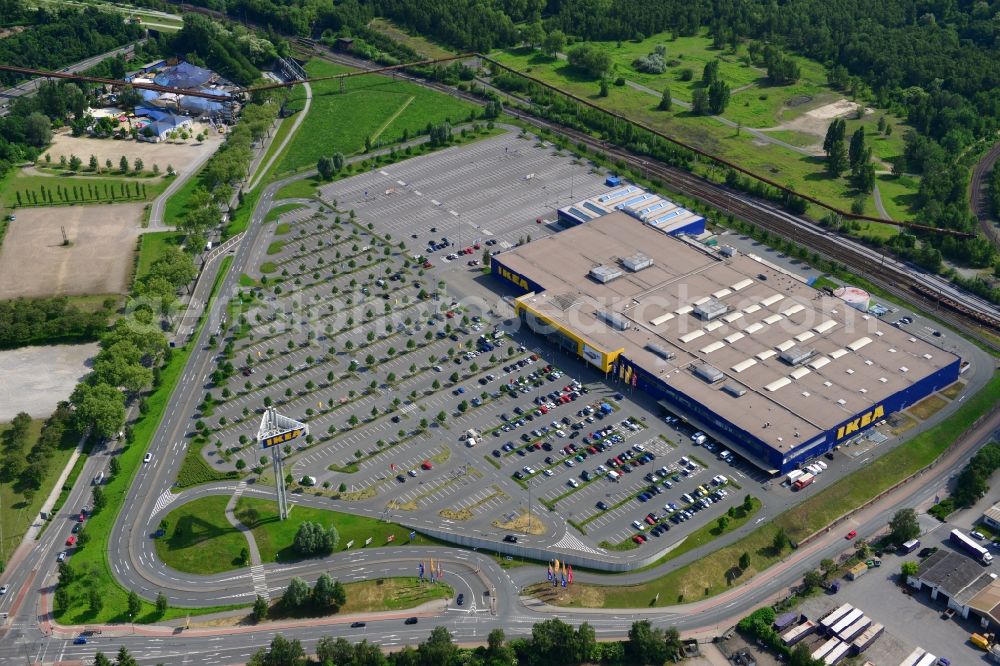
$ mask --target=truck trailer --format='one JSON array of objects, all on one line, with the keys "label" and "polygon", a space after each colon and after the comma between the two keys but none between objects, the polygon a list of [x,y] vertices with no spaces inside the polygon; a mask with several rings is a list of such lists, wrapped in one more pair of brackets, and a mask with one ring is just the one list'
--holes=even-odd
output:
[{"label": "truck trailer", "polygon": [[820,625],[827,631],[839,620],[855,608],[850,603],[845,603],[828,614],[820,620]]},{"label": "truck trailer", "polygon": [[847,656],[847,654],[851,647],[850,643],[842,642],[832,649],[823,659],[826,666],[833,666],[838,663]]},{"label": "truck trailer", "polygon": [[823,659],[840,644],[842,643],[838,638],[834,637],[828,640],[811,654],[811,659]]},{"label": "truck trailer", "polygon": [[791,647],[816,631],[817,626],[814,622],[807,620],[807,621],[790,629],[781,636],[782,641],[786,646]]},{"label": "truck trailer", "polygon": [[884,629],[883,624],[876,623],[869,626],[861,635],[854,639],[853,643],[853,647],[856,652],[860,653],[867,649],[882,633]]},{"label": "truck trailer", "polygon": [[974,539],[957,529],[953,529],[950,534],[951,542],[957,547],[964,551],[982,564],[989,565],[992,561],[992,555]]},{"label": "truck trailer", "polygon": [[916,666],[922,657],[926,652],[923,648],[917,647],[898,665],[901,666]]},{"label": "truck trailer", "polygon": [[862,618],[864,614],[861,609],[853,609],[829,628],[829,633],[836,636]]},{"label": "truck trailer", "polygon": [[862,617],[838,633],[837,636],[846,642],[849,642],[862,633],[871,623],[871,619],[866,616],[862,616]]}]

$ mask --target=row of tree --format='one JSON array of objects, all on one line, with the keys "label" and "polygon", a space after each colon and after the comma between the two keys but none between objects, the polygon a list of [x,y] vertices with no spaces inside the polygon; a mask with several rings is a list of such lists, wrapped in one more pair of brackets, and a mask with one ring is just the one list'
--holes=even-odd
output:
[{"label": "row of tree", "polygon": [[74,413],[66,402],[61,402],[54,413],[44,422],[38,439],[31,443],[31,417],[25,413],[19,413],[13,420],[10,428],[0,438],[0,480],[12,484],[14,491],[22,495],[26,502],[30,503],[36,492],[40,489],[45,476],[49,472],[50,462],[57,451],[74,447],[80,437],[75,426]]},{"label": "row of tree", "polygon": [[115,299],[105,299],[100,309],[88,313],[74,305],[65,297],[30,299],[22,298],[0,301],[0,348],[12,348],[30,345],[78,342],[95,340],[106,329],[109,317],[115,308]]}]

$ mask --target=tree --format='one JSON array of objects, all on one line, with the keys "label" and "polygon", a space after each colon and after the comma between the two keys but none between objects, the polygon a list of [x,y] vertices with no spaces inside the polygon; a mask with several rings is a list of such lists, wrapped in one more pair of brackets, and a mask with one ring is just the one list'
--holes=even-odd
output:
[{"label": "tree", "polygon": [[539,46],[544,40],[546,35],[543,27],[541,21],[534,21],[524,26],[521,30],[521,38],[526,45],[532,48]]},{"label": "tree", "polygon": [[346,596],[346,590],[343,585],[339,580],[334,580],[332,594],[332,601],[335,606],[340,607],[346,604],[347,599]]},{"label": "tree", "polygon": [[868,163],[860,166],[854,178],[855,186],[862,192],[867,194],[873,192],[876,182],[875,164]]},{"label": "tree", "polygon": [[329,180],[333,177],[335,170],[332,157],[326,156],[320,156],[317,162],[317,170],[322,180]]},{"label": "tree", "polygon": [[95,155],[91,155],[89,161],[89,169],[96,172],[99,168],[99,164],[97,159]]},{"label": "tree", "polygon": [[706,63],[703,69],[702,81],[706,88],[718,80],[719,74],[719,61],[717,58]]},{"label": "tree", "polygon": [[95,653],[94,666],[112,666],[111,660],[105,655],[101,652]]},{"label": "tree", "polygon": [[915,510],[911,508],[904,508],[896,511],[889,523],[890,531],[890,537],[896,544],[901,544],[916,538],[920,535],[920,527]]},{"label": "tree", "polygon": [[803,576],[803,585],[808,589],[814,589],[820,587],[824,581],[824,576],[820,571],[814,570],[810,570]]},{"label": "tree", "polygon": [[344,156],[341,152],[335,152],[332,156],[332,160],[334,172],[340,172],[343,168],[345,163]]},{"label": "tree", "polygon": [[310,592],[308,584],[301,577],[293,577],[281,599],[283,605],[290,609],[300,608],[310,600]]},{"label": "tree", "polygon": [[298,666],[306,663],[306,656],[299,640],[289,641],[278,633],[271,641],[269,648],[258,650],[248,662],[248,666]]},{"label": "tree", "polygon": [[24,134],[26,142],[30,145],[36,147],[42,147],[48,144],[52,139],[51,123],[48,117],[38,111],[30,113],[24,120]]},{"label": "tree", "polygon": [[772,541],[772,549],[777,553],[781,553],[788,544],[788,538],[783,528],[779,528],[775,534]]},{"label": "tree", "polygon": [[69,169],[75,172],[80,170],[82,166],[82,161],[79,157],[75,155],[71,155],[69,161]]},{"label": "tree", "polygon": [[648,620],[641,620],[633,623],[628,633],[628,640],[625,645],[625,652],[629,663],[638,664],[663,664],[668,657],[667,646],[663,630],[653,627]]},{"label": "tree", "polygon": [[916,575],[919,569],[919,563],[911,561],[906,561],[901,564],[901,572],[902,576],[907,577]]},{"label": "tree", "polygon": [[822,659],[813,659],[811,656],[811,650],[804,642],[800,642],[793,648],[789,662],[790,666],[823,666],[824,662]]},{"label": "tree", "polygon": [[672,99],[671,92],[669,87],[665,87],[663,91],[661,99],[658,105],[658,110],[665,111],[671,110],[672,106]]},{"label": "tree", "polygon": [[129,165],[128,160],[126,156],[122,155],[119,162],[119,171],[123,174],[127,173],[129,169]]},{"label": "tree", "polygon": [[848,153],[849,159],[849,164],[852,170],[857,169],[863,162],[866,156],[865,137],[865,132],[863,127],[858,127],[852,135],[850,140]]},{"label": "tree", "polygon": [[570,65],[581,70],[594,78],[602,78],[611,68],[612,61],[609,53],[589,43],[582,43],[570,49],[567,55],[567,59]]},{"label": "tree", "polygon": [[738,565],[740,569],[745,571],[749,568],[750,564],[750,558],[749,553],[743,552],[739,559]]},{"label": "tree", "polygon": [[560,30],[556,29],[548,33],[543,40],[542,44],[542,48],[545,53],[553,57],[562,52],[566,45],[566,35]]},{"label": "tree", "polygon": [[115,666],[137,666],[137,661],[128,651],[124,646],[121,646],[116,656]]},{"label": "tree", "polygon": [[695,88],[692,92],[691,111],[693,114],[700,115],[705,115],[709,109],[708,93],[705,88]]},{"label": "tree", "polygon": [[253,605],[251,616],[255,622],[259,622],[267,617],[269,610],[269,606],[267,600],[258,594]]},{"label": "tree", "polygon": [[141,609],[141,601],[138,595],[133,590],[129,592],[127,600],[127,612],[130,619],[134,621],[137,617]]},{"label": "tree", "polygon": [[718,115],[722,114],[725,110],[730,98],[730,88],[724,81],[716,80],[711,83],[708,88],[709,107],[713,114]]},{"label": "tree", "polygon": [[75,416],[78,429],[82,431],[88,428],[92,428],[94,434],[100,437],[107,438],[117,433],[124,423],[125,417],[124,397],[121,392],[106,384],[99,384],[93,385],[81,383],[74,390],[70,399],[71,403],[76,407]]},{"label": "tree", "polygon": [[428,639],[417,647],[418,658],[421,664],[448,666],[456,662],[458,648],[454,643],[450,632],[444,626],[437,626],[433,628]]},{"label": "tree", "polygon": [[836,118],[829,126],[824,139],[823,148],[827,156],[827,171],[832,175],[837,178],[848,166],[848,155],[844,145],[846,130],[846,122],[841,118]]},{"label": "tree", "polygon": [[144,163],[142,159],[137,156],[134,161],[134,173],[138,174],[142,172],[144,168]]},{"label": "tree", "polygon": [[334,586],[334,580],[325,572],[319,576],[312,592],[312,598],[314,605],[322,609],[326,609],[334,604],[333,594]]},{"label": "tree", "polygon": [[156,609],[157,613],[161,616],[165,614],[168,609],[168,600],[166,596],[161,592],[158,593],[156,600]]}]

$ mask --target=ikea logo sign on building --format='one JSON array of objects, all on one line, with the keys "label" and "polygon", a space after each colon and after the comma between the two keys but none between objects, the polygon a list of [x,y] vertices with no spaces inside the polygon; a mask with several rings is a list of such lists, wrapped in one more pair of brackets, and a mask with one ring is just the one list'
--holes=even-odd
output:
[{"label": "ikea logo sign on building", "polygon": [[501,265],[497,265],[497,273],[502,277],[524,289],[526,291],[531,291],[526,280],[522,277],[506,268]]},{"label": "ikea logo sign on building", "polygon": [[301,428],[296,428],[261,440],[262,448],[266,449],[271,447],[294,439],[300,436],[305,430]]},{"label": "ikea logo sign on building", "polygon": [[838,428],[836,438],[838,441],[843,438],[868,426],[874,422],[882,418],[885,414],[884,407],[880,405],[870,411],[851,421],[846,423]]}]

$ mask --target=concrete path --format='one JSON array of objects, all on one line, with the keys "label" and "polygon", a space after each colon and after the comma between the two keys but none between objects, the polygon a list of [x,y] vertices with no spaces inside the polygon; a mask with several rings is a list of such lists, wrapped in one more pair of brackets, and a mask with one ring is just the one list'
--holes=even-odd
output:
[{"label": "concrete path", "polygon": [[148,225],[146,231],[163,231],[172,230],[172,227],[167,227],[163,219],[166,202],[176,192],[191,178],[197,174],[202,167],[217,151],[206,152],[190,165],[185,173],[178,173],[167,187],[152,203]]},{"label": "concrete path", "polygon": [[304,120],[310,109],[312,98],[312,93],[311,86],[307,83],[303,83],[306,94],[306,99],[304,107],[296,116],[292,126],[288,133],[278,147],[273,153],[267,163],[257,169],[256,176],[252,183],[245,190],[249,192],[256,188],[267,173],[277,158],[282,154]]},{"label": "concrete path", "polygon": [[225,508],[225,516],[228,522],[243,534],[247,541],[248,546],[250,570],[255,592],[259,596],[269,601],[270,599],[260,552],[251,529],[240,521],[235,515],[234,509],[239,499],[242,495],[247,485],[246,481],[241,481],[237,485]]},{"label": "concrete path", "polygon": [[887,212],[883,204],[880,191],[876,182],[873,191],[873,196],[877,211],[881,217],[887,220],[892,220],[891,216]]}]

